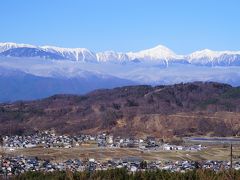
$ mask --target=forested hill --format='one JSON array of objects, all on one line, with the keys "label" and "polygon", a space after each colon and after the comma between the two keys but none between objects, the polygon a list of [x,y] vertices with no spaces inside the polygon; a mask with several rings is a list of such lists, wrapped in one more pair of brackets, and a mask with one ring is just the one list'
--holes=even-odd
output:
[{"label": "forested hill", "polygon": [[34,101],[18,102],[0,105],[0,133],[3,134],[29,133],[33,131],[49,129],[55,129],[58,133],[79,134],[83,133],[90,134],[98,133],[102,131],[124,136],[147,136],[151,135],[159,137],[187,136],[192,135],[216,135],[220,136],[238,135],[240,127],[240,88],[230,86],[230,85],[211,82],[196,82],[192,83],[180,84],[153,87],[144,85],[140,86],[129,86],[111,89],[98,90],[83,96],[69,95],[57,95],[44,99]]}]

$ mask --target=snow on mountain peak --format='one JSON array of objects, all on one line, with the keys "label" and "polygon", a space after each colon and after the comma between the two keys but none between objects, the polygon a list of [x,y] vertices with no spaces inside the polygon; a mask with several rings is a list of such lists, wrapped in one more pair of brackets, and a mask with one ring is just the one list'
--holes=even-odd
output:
[{"label": "snow on mountain peak", "polygon": [[142,60],[162,60],[166,61],[170,59],[177,59],[178,57],[173,51],[166,47],[161,45],[159,45],[153,48],[137,52],[122,53],[113,51],[107,51],[103,52],[95,53],[85,48],[67,48],[45,45],[47,46],[34,46],[26,44],[6,43],[1,43],[0,46],[0,53],[9,50],[9,49],[26,47],[27,48],[34,48],[48,52],[54,53],[58,55],[63,57],[64,59],[77,61],[90,62],[105,62],[112,61],[121,62],[135,60],[137,59]]},{"label": "snow on mountain peak", "polygon": [[95,61],[97,60],[96,55],[95,53],[85,48],[66,48],[51,46],[41,46],[41,47],[43,50],[57,53],[61,55],[67,59],[79,61]]},{"label": "snow on mountain peak", "polygon": [[96,56],[99,62],[117,61],[129,61],[129,56],[128,58],[127,54],[123,53],[119,53],[114,51],[104,51],[106,52],[101,52],[96,54]]},{"label": "snow on mountain peak", "polygon": [[79,52],[90,51],[88,49],[84,48],[67,48],[61,47],[51,46],[45,45],[47,46],[41,46],[42,49],[48,50],[52,50],[63,53],[66,52],[76,52],[74,51]]},{"label": "snow on mountain peak", "polygon": [[[168,66],[169,63],[187,63],[201,65],[236,65],[240,64],[240,51],[214,51],[207,49],[202,50],[194,52],[188,55],[179,55],[175,53],[170,49],[162,45],[159,45],[155,47],[137,52],[132,52],[124,53],[112,51],[108,51],[96,53],[89,50],[85,48],[65,48],[53,46],[37,46],[26,44],[20,44],[7,42],[5,43],[0,43],[0,52],[2,56],[6,55],[16,57],[19,53],[19,57],[36,57],[37,51],[41,51],[42,54],[44,54],[43,50],[44,51],[49,54],[40,57],[47,59],[51,54],[51,59],[55,59],[55,57],[59,57],[56,59],[64,59],[73,61],[92,62],[130,62],[128,61],[137,62],[143,61],[147,62],[151,61],[155,63],[166,65]],[[15,50],[4,54],[3,52],[13,49]],[[30,50],[26,48],[34,48]],[[25,55],[28,54],[28,56]]]},{"label": "snow on mountain peak", "polygon": [[215,60],[213,59],[218,58],[223,55],[235,55],[240,54],[240,52],[238,51],[213,51],[208,49],[204,49],[204,50],[194,52],[189,55],[188,54],[188,58],[190,61],[194,59],[206,59]]},{"label": "snow on mountain peak", "polygon": [[142,59],[159,60],[164,60],[177,59],[180,57],[173,52],[173,51],[166,47],[162,45],[159,45],[155,47],[150,49],[144,50],[137,52],[131,52],[127,53],[131,58],[132,59]]},{"label": "snow on mountain peak", "polygon": [[32,48],[37,47],[32,45],[26,44],[20,44],[9,42],[3,42],[5,43],[0,43],[0,53],[6,51],[10,49],[17,48],[27,47]]}]

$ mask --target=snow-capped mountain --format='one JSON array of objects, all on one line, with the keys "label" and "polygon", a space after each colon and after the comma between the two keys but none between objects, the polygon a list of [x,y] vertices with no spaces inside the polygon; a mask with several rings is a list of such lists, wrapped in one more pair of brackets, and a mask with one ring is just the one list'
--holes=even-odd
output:
[{"label": "snow-capped mountain", "polygon": [[185,57],[191,64],[203,65],[214,66],[222,66],[235,65],[239,66],[240,64],[240,51],[214,51],[207,49],[201,51],[197,51]]},{"label": "snow-capped mountain", "polygon": [[56,53],[48,52],[47,52],[43,50],[38,48],[22,47],[18,47],[16,48],[9,49],[5,51],[0,54],[1,56],[12,57],[24,58],[29,57],[29,58],[36,57],[42,58],[45,59],[53,59],[57,60],[61,59],[65,59],[66,58]]},{"label": "snow-capped mountain", "polygon": [[178,55],[168,48],[164,46],[160,45],[150,49],[144,50],[137,52],[131,52],[123,53],[119,52],[111,51],[100,52],[96,53],[85,48],[63,48],[52,46],[37,46],[25,44],[7,43],[0,43],[0,56],[17,57],[39,57],[45,59],[63,60],[67,60],[85,62],[103,63],[108,62],[121,63],[136,62],[153,63],[164,66],[168,66],[172,64],[178,63],[183,64],[191,64],[205,66],[240,66],[240,51],[214,51],[206,49],[204,50],[194,52],[188,55]]},{"label": "snow-capped mountain", "polygon": [[111,61],[120,62],[145,62],[147,61],[152,62],[156,62],[164,64],[167,64],[168,62],[169,61],[177,59],[181,59],[181,56],[177,55],[172,51],[168,48],[161,45],[160,45],[153,48],[137,52],[120,53],[112,51],[109,51],[97,53],[97,58],[99,62],[107,62]]},{"label": "snow-capped mountain", "polygon": [[104,51],[106,52],[102,52],[96,53],[97,60],[100,62],[126,62],[130,60],[131,60],[127,54],[123,53],[119,53],[112,51]]},{"label": "snow-capped mountain", "polygon": [[26,44],[6,43],[0,43],[0,56],[17,57],[40,57],[44,59],[53,59],[57,60],[61,59],[77,61],[90,62],[95,62],[97,61],[96,54],[85,48],[63,48],[51,46],[37,46]]},{"label": "snow-capped mountain", "polygon": [[42,46],[40,48],[47,52],[49,52],[57,54],[65,58],[65,59],[77,61],[90,62],[96,62],[97,60],[96,54],[85,48],[63,48],[51,46]]},{"label": "snow-capped mountain", "polygon": [[27,44],[23,44],[11,43],[0,43],[0,53],[1,53],[10,49],[19,48],[27,47],[28,48],[36,48],[36,46],[31,45]]},{"label": "snow-capped mountain", "polygon": [[161,45],[159,45],[155,47],[150,49],[144,50],[137,52],[131,52],[126,54],[132,59],[150,60],[164,60],[179,59],[182,57],[180,56],[175,54],[173,51],[166,47]]},{"label": "snow-capped mountain", "polygon": [[173,51],[166,47],[161,45],[159,45],[155,47],[150,49],[144,50],[137,52],[131,52],[127,53],[128,57],[132,60],[136,60],[147,62],[154,62],[162,65],[167,66],[172,63],[177,63],[184,60],[181,58],[183,57],[182,55],[178,55],[173,52]]},{"label": "snow-capped mountain", "polygon": [[214,51],[207,49],[203,49],[205,50],[197,51],[193,53],[188,56],[190,60],[191,59],[202,59],[206,58],[210,59],[214,60],[212,59],[218,58],[223,55],[233,55],[240,54],[240,51]]}]

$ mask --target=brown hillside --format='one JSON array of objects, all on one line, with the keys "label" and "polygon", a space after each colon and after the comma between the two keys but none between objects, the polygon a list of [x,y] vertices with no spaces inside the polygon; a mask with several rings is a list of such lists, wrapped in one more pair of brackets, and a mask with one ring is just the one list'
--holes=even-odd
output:
[{"label": "brown hillside", "polygon": [[52,128],[61,133],[79,134],[84,133],[97,133],[103,131],[108,131],[116,135],[139,136],[153,135],[159,137],[185,136],[192,135],[219,135],[217,136],[240,135],[240,88],[232,87],[229,85],[209,82],[209,83],[196,82],[194,83],[181,84],[166,86],[158,86],[154,87],[148,86],[132,86],[117,88],[110,90],[98,90],[84,96],[64,95],[56,95],[46,99],[28,102],[18,102],[10,104],[4,104],[0,105],[0,133],[5,134],[26,133],[38,130],[43,130]]}]

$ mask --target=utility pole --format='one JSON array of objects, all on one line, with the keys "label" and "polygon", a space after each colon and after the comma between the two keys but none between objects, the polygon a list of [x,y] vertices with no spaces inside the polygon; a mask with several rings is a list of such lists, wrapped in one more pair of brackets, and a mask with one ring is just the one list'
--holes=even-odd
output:
[{"label": "utility pole", "polygon": [[4,155],[4,151],[3,142],[3,138],[1,134],[0,137],[0,151],[2,155],[3,157]]},{"label": "utility pole", "polygon": [[232,144],[231,142],[230,149],[230,169],[232,169],[233,165],[233,161],[232,163],[233,159],[233,155]]},{"label": "utility pole", "polygon": [[[1,134],[0,136],[0,156],[3,160],[5,154],[4,151],[3,142],[3,138]],[[2,177],[4,180],[8,180],[7,173],[7,169],[6,171]]]}]

